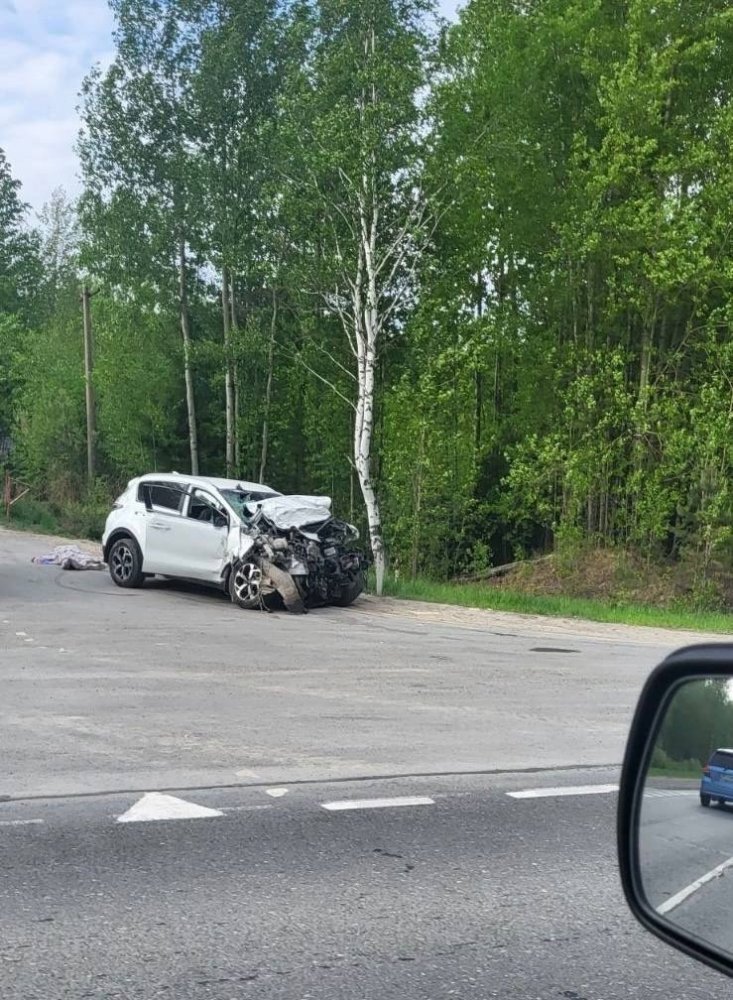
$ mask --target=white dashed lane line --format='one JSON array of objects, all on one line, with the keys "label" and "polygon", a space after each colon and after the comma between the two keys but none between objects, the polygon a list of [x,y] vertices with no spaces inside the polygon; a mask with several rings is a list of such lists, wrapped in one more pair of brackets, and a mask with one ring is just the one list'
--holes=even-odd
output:
[{"label": "white dashed lane line", "polygon": [[340,811],[366,809],[372,809],[434,805],[434,799],[426,796],[405,796],[399,797],[367,799],[339,800],[320,804],[328,811]]},{"label": "white dashed lane line", "polygon": [[507,792],[508,796],[517,799],[526,799],[535,798],[577,796],[612,793],[618,791],[618,784],[599,784],[597,785],[563,786],[555,787],[547,787]]},{"label": "white dashed lane line", "polygon": [[[221,817],[231,813],[243,813],[276,808],[273,804],[258,804],[254,801],[238,805],[221,805],[215,808],[169,794],[157,792],[148,792],[139,797],[127,810],[113,817],[119,823],[131,823],[199,819]],[[437,804],[434,797],[426,795],[404,795],[373,798],[352,798],[318,802],[312,802],[312,806],[331,812],[360,811],[431,806]],[[521,800],[528,799],[600,795],[618,792],[618,784],[596,784],[590,785],[541,787],[502,792],[508,797]],[[645,791],[645,797],[666,797],[697,794],[688,789],[652,789]],[[283,785],[259,789],[260,794],[264,793],[270,800],[284,799],[291,790]],[[13,827],[44,824],[43,818],[0,820],[0,827]],[[503,794],[497,789],[486,789],[494,794]]]}]

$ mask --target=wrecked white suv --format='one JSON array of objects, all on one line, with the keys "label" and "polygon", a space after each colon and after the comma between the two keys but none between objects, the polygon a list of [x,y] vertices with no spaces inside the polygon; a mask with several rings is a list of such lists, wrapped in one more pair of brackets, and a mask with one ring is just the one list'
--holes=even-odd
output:
[{"label": "wrecked white suv", "polygon": [[154,575],[200,582],[225,590],[239,607],[272,609],[282,604],[289,610],[300,614],[310,607],[328,604],[347,606],[360,594],[364,587],[365,559],[356,546],[358,532],[353,526],[333,518],[329,497],[285,496],[263,485],[228,479],[155,473],[132,479],[109,513],[103,536],[103,556],[115,585],[128,588],[141,586],[146,578]]}]

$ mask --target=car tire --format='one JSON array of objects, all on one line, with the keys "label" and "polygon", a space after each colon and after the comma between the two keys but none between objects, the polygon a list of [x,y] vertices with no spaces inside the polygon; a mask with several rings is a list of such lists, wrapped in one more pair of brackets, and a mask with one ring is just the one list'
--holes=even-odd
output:
[{"label": "car tire", "polygon": [[700,798],[701,805],[704,807],[709,807],[711,802],[711,796],[707,794],[701,793]]},{"label": "car tire", "polygon": [[250,561],[244,561],[233,566],[229,576],[229,592],[232,602],[240,608],[247,610],[261,609],[263,605],[262,569],[257,563]]},{"label": "car tire", "polygon": [[145,575],[142,571],[142,555],[138,543],[131,536],[124,536],[117,539],[112,545],[109,552],[108,563],[111,579],[118,586],[124,588],[137,588],[143,585]]},{"label": "car tire", "polygon": [[343,607],[349,607],[358,597],[362,592],[364,588],[364,583],[362,575],[360,574],[341,589],[341,593],[331,602],[336,606]]},{"label": "car tire", "polygon": [[245,561],[234,566],[229,575],[228,590],[231,601],[240,608],[246,610],[261,610],[274,611],[282,608],[282,600],[279,594],[269,584],[265,584],[262,568],[257,562]]}]

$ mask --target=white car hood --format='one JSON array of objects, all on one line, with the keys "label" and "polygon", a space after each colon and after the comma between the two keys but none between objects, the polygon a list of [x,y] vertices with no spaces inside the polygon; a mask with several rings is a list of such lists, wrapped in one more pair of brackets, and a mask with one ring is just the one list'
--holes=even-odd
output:
[{"label": "white car hood", "polygon": [[250,514],[256,513],[257,509],[261,509],[264,514],[278,530],[285,531],[293,529],[303,529],[309,526],[318,525],[331,518],[331,498],[322,496],[285,495],[272,497],[264,500],[249,503],[245,505]]}]

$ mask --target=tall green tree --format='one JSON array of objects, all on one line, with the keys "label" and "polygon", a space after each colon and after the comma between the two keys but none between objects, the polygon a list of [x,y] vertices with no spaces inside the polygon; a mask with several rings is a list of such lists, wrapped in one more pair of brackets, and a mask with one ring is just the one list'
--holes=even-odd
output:
[{"label": "tall green tree", "polygon": [[4,152],[0,147],[0,313],[22,313],[29,316],[36,283],[39,277],[37,236],[26,224],[28,205],[22,201],[20,193],[21,183],[13,174]]},{"label": "tall green tree", "polygon": [[335,317],[352,355],[353,391],[353,460],[365,504],[379,594],[383,584],[385,556],[381,509],[374,474],[373,452],[380,348],[409,302],[415,253],[424,240],[428,214],[418,169],[423,115],[419,94],[425,83],[429,40],[425,24],[430,5],[422,0],[322,0],[312,13],[313,33],[306,62],[290,83],[287,135],[295,152],[289,176],[296,196],[309,198],[309,235],[303,234],[303,251],[311,257],[313,290],[322,296],[326,316]]},{"label": "tall green tree", "polygon": [[239,450],[237,400],[238,375],[235,343],[238,329],[237,286],[247,288],[261,280],[268,246],[262,244],[263,229],[257,221],[267,210],[262,191],[271,173],[271,124],[276,112],[275,102],[285,66],[285,48],[282,43],[285,21],[278,0],[194,0],[186,5],[186,15],[198,35],[199,49],[191,83],[191,120],[197,148],[196,165],[202,174],[199,185],[206,208],[203,221],[206,255],[221,274],[221,298],[224,339],[226,438],[226,473],[234,474]]},{"label": "tall green tree", "polygon": [[82,131],[78,145],[85,185],[82,207],[84,227],[90,243],[85,263],[108,282],[127,289],[144,287],[168,307],[176,304],[183,346],[183,366],[191,471],[198,473],[199,451],[194,380],[190,298],[196,277],[192,272],[201,256],[201,192],[197,185],[189,102],[192,70],[199,41],[177,4],[166,0],[114,0],[116,57],[105,74],[97,68],[85,80],[82,91]]}]

